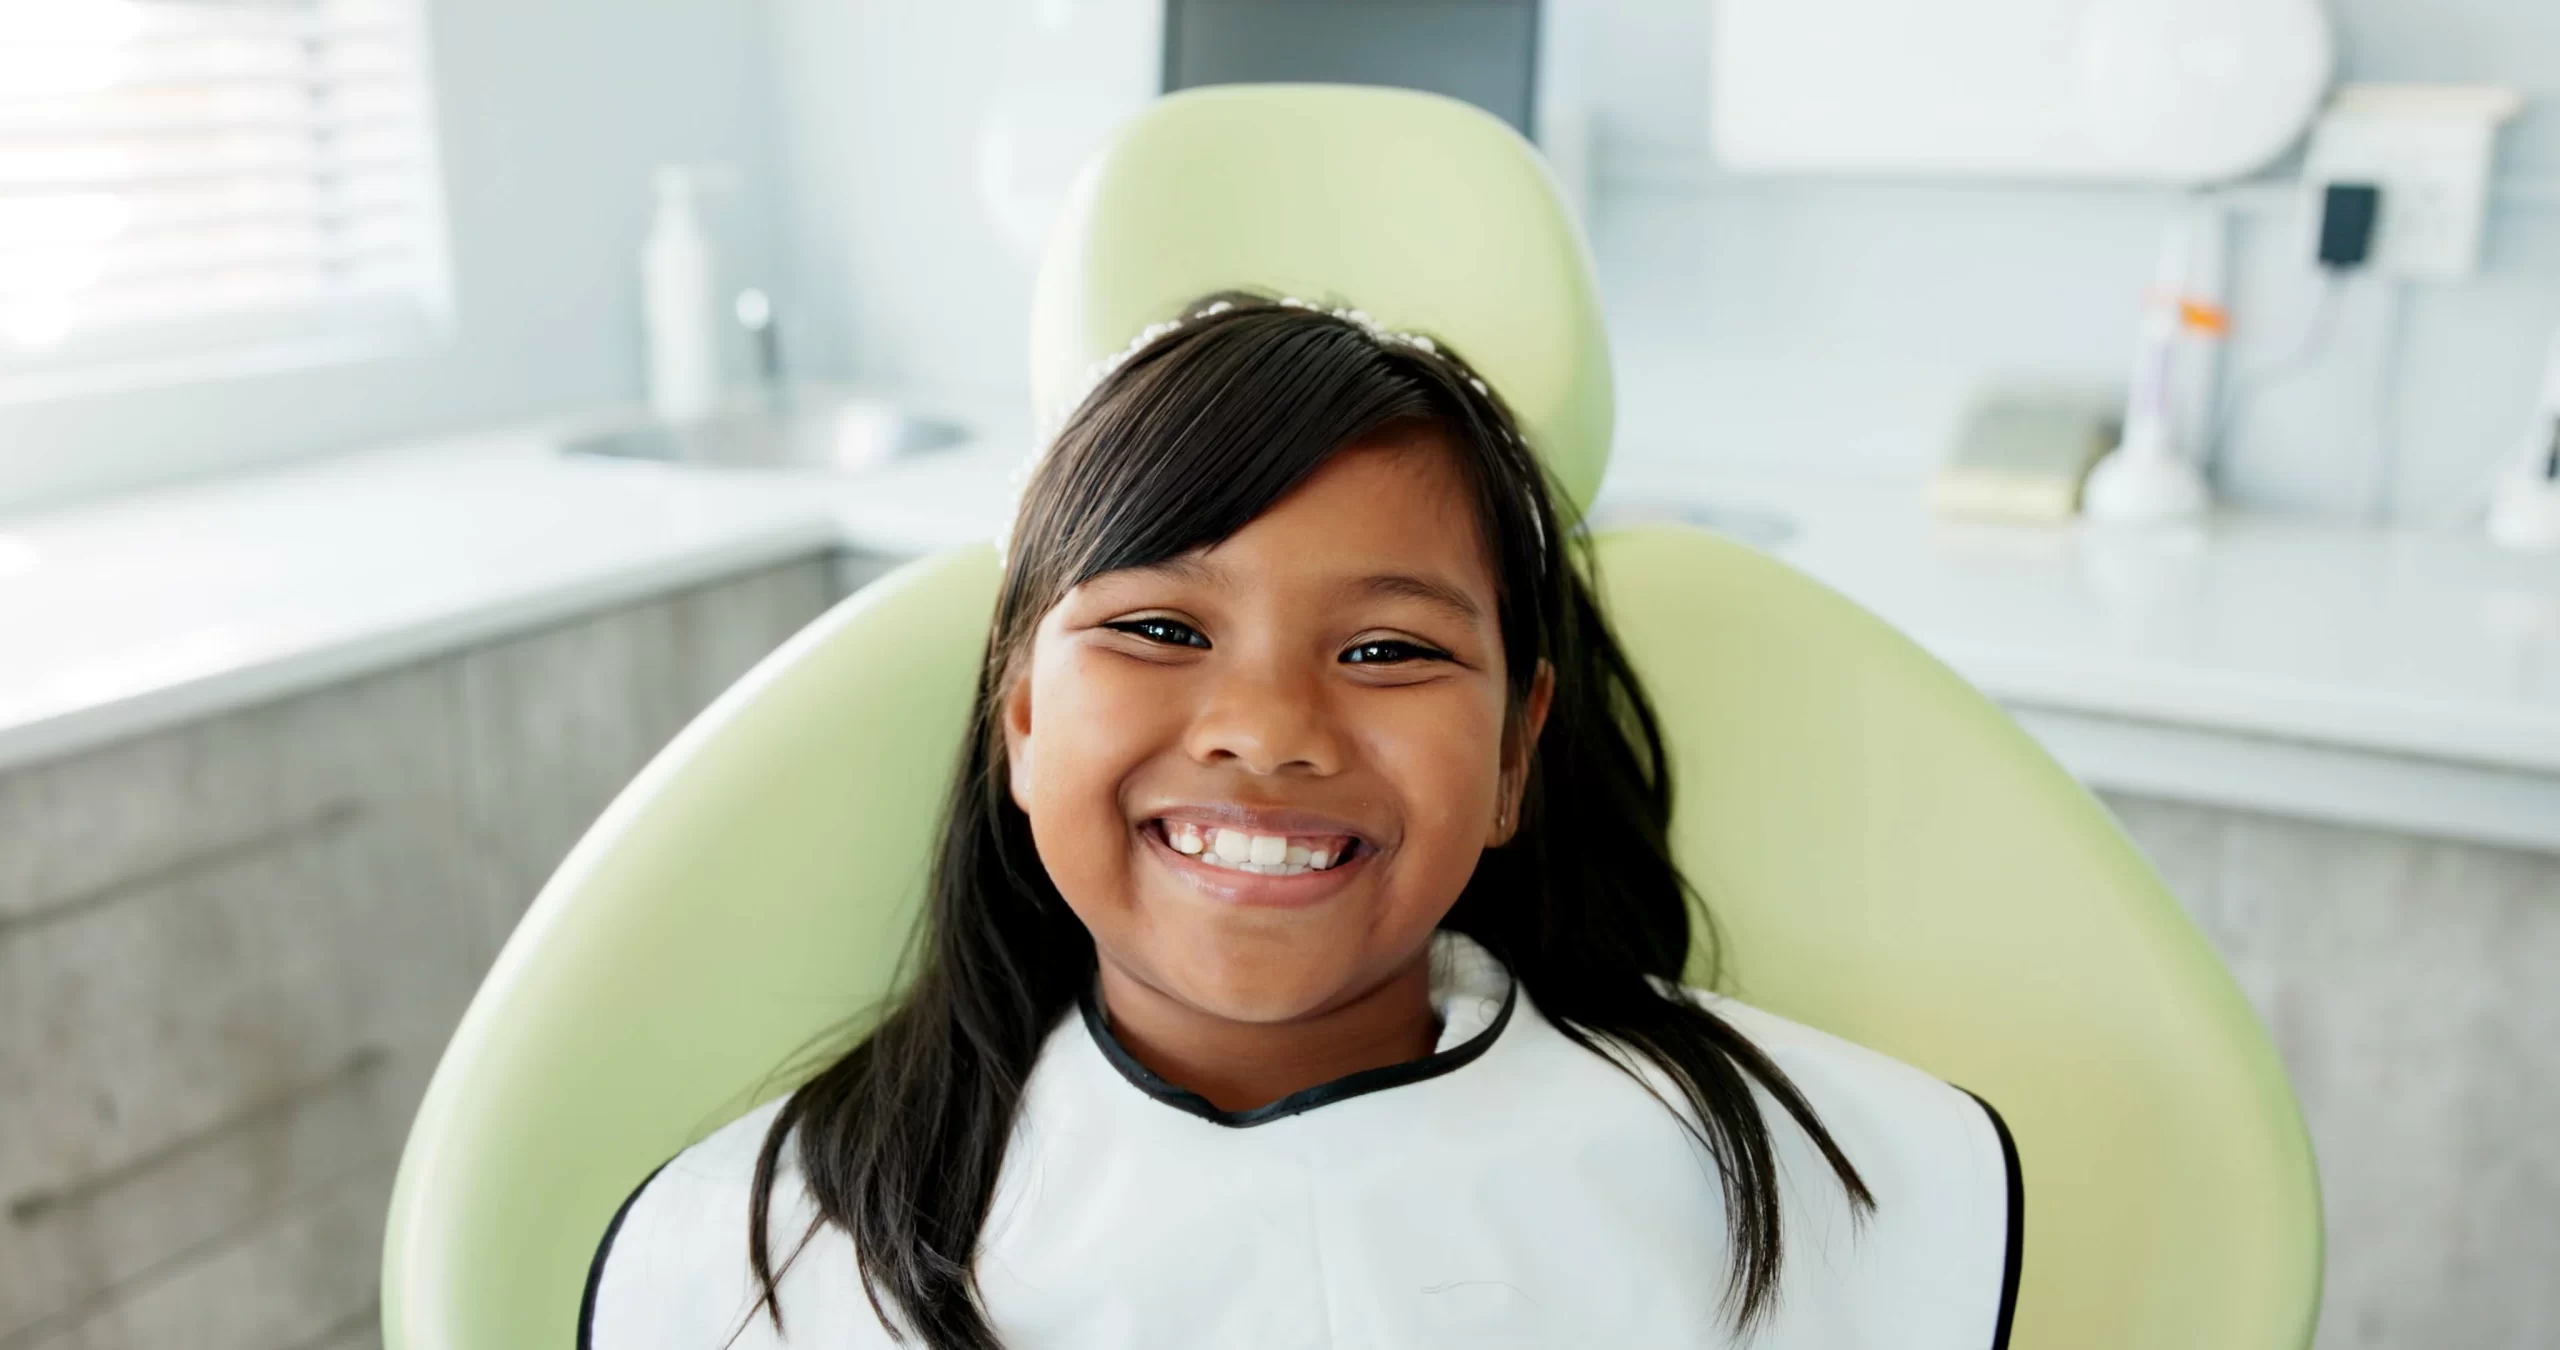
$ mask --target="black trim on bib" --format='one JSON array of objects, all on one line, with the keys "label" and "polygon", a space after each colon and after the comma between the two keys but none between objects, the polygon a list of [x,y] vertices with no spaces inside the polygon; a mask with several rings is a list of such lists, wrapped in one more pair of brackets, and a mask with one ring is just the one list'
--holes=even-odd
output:
[{"label": "black trim on bib", "polygon": [[2007,1183],[2007,1236],[2000,1303],[1991,1350],[2007,1350],[2022,1272],[2024,1210],[2022,1172],[2014,1139],[2002,1116],[1986,1099],[1967,1091],[1989,1118],[2001,1146]]},{"label": "black trim on bib", "polygon": [[1197,1094],[1166,1081],[1137,1061],[1111,1032],[1093,989],[1088,987],[1078,1001],[1088,1031],[1106,1059],[1127,1081],[1158,1101],[1221,1126],[1244,1128],[1299,1114],[1348,1099],[1433,1078],[1458,1069],[1480,1057],[1502,1033],[1512,1013],[1518,989],[1516,978],[1506,991],[1500,1011],[1485,1029],[1461,1044],[1416,1060],[1361,1071],[1296,1092],[1257,1108],[1239,1112],[1225,1112]]},{"label": "black trim on bib", "polygon": [[663,1162],[627,1196],[615,1213],[604,1232],[591,1262],[581,1303],[576,1344],[578,1350],[592,1350],[592,1325],[596,1310],[601,1281],[609,1255],[621,1227],[640,1196],[667,1165]]}]

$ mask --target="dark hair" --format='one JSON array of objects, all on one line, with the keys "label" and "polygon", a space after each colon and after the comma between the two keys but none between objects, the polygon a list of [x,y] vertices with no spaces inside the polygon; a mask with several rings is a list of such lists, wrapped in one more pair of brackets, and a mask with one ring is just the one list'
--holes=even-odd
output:
[{"label": "dark hair", "polygon": [[1684,1100],[1672,1108],[1714,1161],[1733,1248],[1725,1301],[1738,1329],[1753,1326],[1775,1301],[1781,1252],[1779,1183],[1771,1132],[1752,1093],[1755,1082],[1810,1136],[1862,1215],[1874,1200],[1801,1093],[1754,1043],[1676,989],[1705,916],[1670,857],[1671,782],[1654,713],[1594,598],[1586,546],[1561,530],[1543,472],[1501,404],[1452,351],[1380,335],[1355,318],[1233,294],[1212,298],[1109,374],[1071,417],[1029,483],[1014,533],[908,984],[865,1039],[789,1097],[763,1142],[751,1205],[750,1261],[777,1331],[783,1319],[768,1231],[777,1164],[793,1140],[817,1218],[851,1236],[868,1296],[884,1321],[938,1350],[987,1350],[1000,1344],[977,1294],[972,1265],[1026,1080],[1045,1040],[1096,976],[1093,943],[1049,880],[1007,786],[998,704],[1040,618],[1074,585],[1110,571],[1161,561],[1231,537],[1347,445],[1396,423],[1434,424],[1455,448],[1493,559],[1502,637],[1515,712],[1544,660],[1555,682],[1512,842],[1486,853],[1444,923],[1495,954],[1564,1035],[1599,1054],[1603,1039],[1656,1065]]}]

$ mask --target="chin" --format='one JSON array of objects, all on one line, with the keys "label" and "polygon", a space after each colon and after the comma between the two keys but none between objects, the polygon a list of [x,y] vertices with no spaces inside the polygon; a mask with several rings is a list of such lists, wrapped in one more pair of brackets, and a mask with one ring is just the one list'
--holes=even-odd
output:
[{"label": "chin", "polygon": [[1261,949],[1240,951],[1207,960],[1193,960],[1167,972],[1170,993],[1200,1011],[1234,1022],[1276,1024],[1294,1021],[1322,1012],[1350,992],[1351,974],[1329,962],[1309,963],[1274,952],[1260,944],[1249,944]]}]

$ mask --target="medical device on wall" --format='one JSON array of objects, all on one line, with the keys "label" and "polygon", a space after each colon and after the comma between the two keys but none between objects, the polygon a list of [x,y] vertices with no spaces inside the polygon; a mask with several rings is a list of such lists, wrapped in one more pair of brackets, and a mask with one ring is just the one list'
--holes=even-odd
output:
[{"label": "medical device on wall", "polygon": [[1391,85],[1445,94],[1485,108],[1526,136],[1535,136],[1539,19],[1538,0],[1436,0],[1432,3],[1381,3],[1377,0],[1164,0],[1163,88],[1166,92],[1221,83],[1307,82]]},{"label": "medical device on wall", "polygon": [[2494,486],[2487,521],[2488,532],[2494,541],[2512,548],[2535,550],[2560,550],[2560,336],[2554,336],[2539,402],[2525,439]]},{"label": "medical device on wall", "polygon": [[1562,195],[1579,218],[1587,205],[1591,126],[1589,98],[1583,82],[1592,57],[1583,49],[1592,15],[1585,0],[1228,0],[1164,0],[1162,88],[1167,92],[1218,83],[1291,82],[1374,84],[1436,92],[1473,104],[1500,118],[1540,147]]},{"label": "medical device on wall", "polygon": [[1012,0],[1014,20],[1004,37],[996,89],[980,121],[977,150],[978,193],[994,226],[1018,257],[1034,259],[1081,166],[1119,124],[1162,93],[1215,84],[1254,82],[1378,84],[1444,93],[1482,107],[1541,145],[1569,204],[1583,204],[1589,119],[1570,68],[1577,28],[1567,6],[1532,0],[1430,0],[1426,3],[1385,3],[1380,0]]},{"label": "medical device on wall", "polygon": [[2225,181],[2258,169],[2289,147],[2308,123],[2330,81],[2335,49],[2331,24],[2316,0],[1722,0],[1716,8],[1710,88],[1713,149],[1734,170],[2118,181],[2196,184]]}]

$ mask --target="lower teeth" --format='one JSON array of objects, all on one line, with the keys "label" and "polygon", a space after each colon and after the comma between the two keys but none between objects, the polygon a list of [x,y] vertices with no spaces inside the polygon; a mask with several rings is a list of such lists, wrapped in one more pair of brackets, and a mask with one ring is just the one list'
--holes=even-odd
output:
[{"label": "lower teeth", "polygon": [[1291,876],[1322,870],[1309,865],[1241,863],[1231,862],[1224,859],[1205,854],[1201,857],[1213,866],[1260,875]]},{"label": "lower teeth", "polygon": [[1308,864],[1235,862],[1211,853],[1204,853],[1195,856],[1212,866],[1254,874],[1280,876],[1298,875],[1323,870]]},{"label": "lower teeth", "polygon": [[1215,867],[1258,875],[1291,876],[1332,869],[1339,866],[1356,852],[1356,847],[1345,847],[1340,855],[1328,859],[1325,867],[1318,867],[1310,863],[1296,863],[1286,862],[1269,864],[1231,860],[1210,849],[1205,849],[1198,853],[1184,855]]}]

